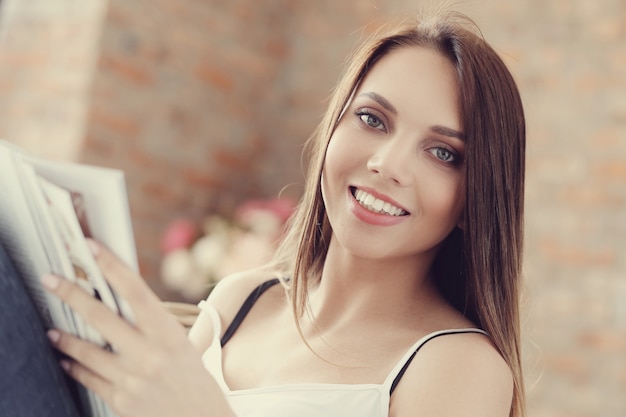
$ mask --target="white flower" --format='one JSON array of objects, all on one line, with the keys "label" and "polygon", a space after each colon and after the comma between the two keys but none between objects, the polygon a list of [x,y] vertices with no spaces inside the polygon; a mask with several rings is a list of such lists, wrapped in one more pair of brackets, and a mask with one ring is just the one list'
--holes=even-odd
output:
[{"label": "white flower", "polygon": [[246,213],[245,217],[241,219],[241,223],[248,227],[252,233],[267,236],[276,236],[281,229],[282,223],[281,219],[274,213],[268,210],[252,210]]},{"label": "white flower", "polygon": [[237,272],[248,269],[258,267],[271,260],[274,253],[275,249],[272,239],[266,236],[250,233],[240,232],[235,235],[227,253],[225,255],[216,269],[216,273],[221,277]]},{"label": "white flower", "polygon": [[[215,282],[232,273],[260,266],[271,260],[284,223],[293,208],[293,204],[285,200],[249,200],[237,209],[233,218],[228,220],[218,215],[208,215],[199,227],[200,237],[195,241],[184,240],[184,248],[177,239],[166,248],[174,249],[170,252],[166,251],[161,264],[161,281],[169,288],[188,298],[204,298],[211,290]],[[182,227],[176,223],[173,232],[181,232]],[[191,233],[182,237],[189,238]],[[175,234],[176,239],[180,236]]]},{"label": "white flower", "polygon": [[228,239],[226,235],[222,234],[213,234],[211,235],[206,235],[198,240],[191,249],[191,254],[192,260],[199,272],[210,278],[215,279],[215,272],[218,266],[221,262],[226,253],[228,245]]},{"label": "white flower", "polygon": [[170,288],[179,292],[185,297],[192,299],[196,299],[204,297],[209,290],[209,285],[204,276],[199,270],[190,251],[186,249],[179,249],[169,253],[165,256],[161,265],[161,278],[164,284]]},{"label": "white flower", "polygon": [[175,289],[179,289],[185,286],[190,276],[195,275],[195,266],[190,252],[186,249],[178,249],[171,252],[164,257],[161,267],[161,275],[164,283],[170,287]]}]

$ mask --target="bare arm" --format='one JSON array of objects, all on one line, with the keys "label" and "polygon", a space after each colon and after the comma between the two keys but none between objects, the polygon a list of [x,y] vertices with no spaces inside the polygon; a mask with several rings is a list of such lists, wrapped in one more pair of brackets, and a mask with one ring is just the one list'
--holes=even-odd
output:
[{"label": "bare arm", "polygon": [[428,416],[451,417],[509,417],[513,388],[513,383],[510,369],[497,351],[485,336],[474,334],[450,335],[432,340],[421,349],[409,367],[391,398],[390,417],[417,417]]}]

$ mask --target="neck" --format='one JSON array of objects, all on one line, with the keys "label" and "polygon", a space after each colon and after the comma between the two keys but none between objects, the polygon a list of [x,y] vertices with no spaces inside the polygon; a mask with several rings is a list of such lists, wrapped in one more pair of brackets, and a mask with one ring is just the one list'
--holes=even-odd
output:
[{"label": "neck", "polygon": [[331,326],[339,326],[345,322],[355,323],[361,321],[371,324],[377,322],[381,324],[406,321],[407,317],[420,317],[432,308],[434,302],[440,298],[429,274],[433,256],[429,255],[383,260],[358,258],[341,249],[333,239],[330,245],[321,279],[318,286],[310,290],[311,309],[318,327]]}]

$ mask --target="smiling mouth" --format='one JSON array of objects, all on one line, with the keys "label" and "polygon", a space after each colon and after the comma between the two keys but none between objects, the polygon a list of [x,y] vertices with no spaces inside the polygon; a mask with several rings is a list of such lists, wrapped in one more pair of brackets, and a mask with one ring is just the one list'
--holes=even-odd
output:
[{"label": "smiling mouth", "polygon": [[409,213],[401,208],[383,200],[379,199],[364,191],[355,187],[350,187],[350,191],[355,199],[361,206],[370,211],[375,213],[388,215],[391,216],[407,216]]}]

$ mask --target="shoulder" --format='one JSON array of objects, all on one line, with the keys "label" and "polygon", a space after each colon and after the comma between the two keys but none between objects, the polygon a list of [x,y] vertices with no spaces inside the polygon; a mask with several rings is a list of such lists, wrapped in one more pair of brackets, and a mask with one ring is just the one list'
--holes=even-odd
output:
[{"label": "shoulder", "polygon": [[[259,269],[255,269],[232,274],[219,281],[205,302],[216,311],[219,317],[222,331],[230,324],[248,296],[261,284],[276,277],[275,275],[265,270]],[[189,333],[189,337],[192,342],[199,350],[203,351],[208,347],[214,336],[213,320],[206,311],[201,311]],[[282,294],[283,290],[274,290],[267,293]],[[275,286],[281,288],[281,284]]]},{"label": "shoulder", "polygon": [[513,394],[513,381],[510,368],[487,336],[477,333],[446,334],[428,341],[419,351],[409,366],[393,394],[390,414],[396,417],[409,416],[429,416],[434,415],[443,416],[476,415],[487,417],[508,417]]},{"label": "shoulder", "polygon": [[[248,296],[259,286],[265,282],[276,278],[276,274],[263,269],[254,269],[230,275],[221,280],[213,290],[207,300],[218,312],[221,318],[228,324],[230,323]],[[268,291],[268,295],[276,292],[274,291]],[[281,285],[277,285],[276,288],[281,288]],[[281,290],[275,293],[282,293]]]}]

